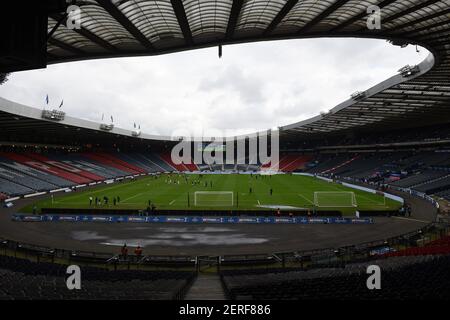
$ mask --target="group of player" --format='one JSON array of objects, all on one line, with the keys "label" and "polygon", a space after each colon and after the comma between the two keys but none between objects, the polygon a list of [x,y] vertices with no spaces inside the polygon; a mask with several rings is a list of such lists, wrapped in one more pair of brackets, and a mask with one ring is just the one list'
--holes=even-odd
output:
[{"label": "group of player", "polygon": [[[110,202],[109,202],[110,200],[108,196],[103,196],[103,198],[97,197],[96,195],[95,199],[91,196],[89,196],[89,206],[108,206]],[[120,196],[119,196],[112,198],[112,203],[115,207],[119,202],[120,204]]]},{"label": "group of player", "polygon": [[176,185],[180,185],[182,180],[184,179],[185,184],[191,184],[191,186],[203,186],[206,188],[210,187],[211,189],[213,186],[213,181],[202,181],[202,179],[203,175],[198,175],[198,179],[190,180],[187,175],[182,175],[179,174],[175,175],[170,175],[165,179],[165,183],[170,185],[174,184]]}]

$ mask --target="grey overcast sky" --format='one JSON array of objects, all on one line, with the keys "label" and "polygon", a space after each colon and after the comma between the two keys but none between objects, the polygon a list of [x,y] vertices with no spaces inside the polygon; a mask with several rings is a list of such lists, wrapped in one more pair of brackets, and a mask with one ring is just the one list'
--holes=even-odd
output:
[{"label": "grey overcast sky", "polygon": [[321,111],[326,111],[348,98],[353,92],[367,89],[395,74],[397,70],[407,64],[416,64],[426,58],[428,52],[421,48],[419,54],[413,46],[402,49],[380,40],[348,39],[314,39],[310,40],[292,40],[224,46],[222,59],[218,58],[217,47],[160,56],[96,60],[53,65],[44,70],[21,72],[12,74],[9,81],[0,88],[0,96],[21,103],[36,107],[43,108],[48,93],[51,107],[57,107],[64,98],[63,109],[68,115],[101,122],[103,112],[107,122],[113,115],[115,125],[127,129],[132,129],[134,122],[141,125],[141,130],[148,134],[181,135],[229,136],[293,123],[317,115]]}]

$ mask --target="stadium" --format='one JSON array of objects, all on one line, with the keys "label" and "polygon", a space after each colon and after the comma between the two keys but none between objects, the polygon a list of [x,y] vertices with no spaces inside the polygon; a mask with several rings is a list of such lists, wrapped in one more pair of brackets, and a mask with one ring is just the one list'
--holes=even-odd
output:
[{"label": "stadium", "polygon": [[[129,131],[106,121],[97,122],[72,116],[57,108],[38,108],[0,97],[0,300],[125,300],[318,300],[322,299],[361,300],[449,299],[450,287],[450,45],[450,2],[446,0],[275,0],[199,0],[135,0],[121,1],[101,0],[69,1],[47,0],[24,11],[20,0],[2,13],[0,75],[72,62],[112,58],[157,56],[218,46],[219,58],[227,46],[270,40],[273,46],[286,39],[337,38],[382,39],[397,47],[418,46],[429,51],[429,56],[417,65],[407,65],[391,77],[366,90],[355,92],[345,101],[316,116],[278,128],[230,137],[177,137],[144,133],[139,127]],[[367,287],[368,267],[375,265],[381,269],[382,287],[374,290]],[[69,289],[67,267],[76,265],[82,270],[81,288]],[[74,28],[69,6],[81,10],[81,24]],[[369,28],[369,22],[377,19],[368,8],[381,12],[381,28]],[[271,157],[261,156],[264,141],[268,142]]]}]

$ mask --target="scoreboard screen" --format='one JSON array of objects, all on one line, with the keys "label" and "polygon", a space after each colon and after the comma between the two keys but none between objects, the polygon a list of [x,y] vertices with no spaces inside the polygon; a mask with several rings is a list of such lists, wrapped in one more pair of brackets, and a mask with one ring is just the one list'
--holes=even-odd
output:
[{"label": "scoreboard screen", "polygon": [[199,144],[198,147],[199,150],[197,151],[206,152],[225,152],[225,146],[223,142],[210,142],[212,143],[207,143]]}]

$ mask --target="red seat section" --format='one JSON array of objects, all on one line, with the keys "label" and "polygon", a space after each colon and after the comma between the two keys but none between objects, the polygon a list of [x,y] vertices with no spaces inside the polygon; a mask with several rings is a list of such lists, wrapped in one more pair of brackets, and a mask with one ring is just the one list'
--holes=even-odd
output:
[{"label": "red seat section", "polygon": [[72,173],[62,169],[46,163],[30,158],[26,156],[13,153],[0,153],[0,155],[15,161],[36,169],[62,178],[69,181],[79,184],[83,184],[91,182],[91,180],[77,174]]},{"label": "red seat section", "polygon": [[[299,155],[292,154],[288,155],[284,155],[279,159],[278,166],[278,170],[285,172],[290,172],[294,171],[298,169],[304,168],[307,163],[311,161],[312,157],[313,156],[305,155]],[[261,169],[270,169],[272,165],[269,161],[269,163],[262,164]]]},{"label": "red seat section", "polygon": [[176,170],[181,172],[184,171],[190,171],[186,165],[184,164],[176,164],[172,161],[171,156],[172,155],[168,153],[164,153],[160,155],[160,158],[164,161],[170,166],[174,168]]},{"label": "red seat section", "polygon": [[441,239],[435,240],[426,245],[428,246],[449,246],[450,248],[450,236],[446,236],[442,238]]},{"label": "red seat section", "polygon": [[424,255],[437,255],[450,254],[450,236],[446,236],[442,238],[431,242],[426,245],[427,246],[421,247],[415,247],[393,252],[390,252],[384,255],[384,256],[388,257],[399,256]]},{"label": "red seat section", "polygon": [[450,246],[428,246],[424,247],[410,248],[399,251],[387,253],[385,256],[388,257],[400,256],[404,256],[431,255],[437,255],[450,254]]},{"label": "red seat section", "polygon": [[188,170],[193,172],[194,171],[199,171],[199,169],[196,164],[192,162],[191,164],[184,164],[184,165]]},{"label": "red seat section", "polygon": [[108,156],[106,157],[100,156],[99,154],[95,153],[83,153],[80,155],[82,155],[99,163],[114,168],[118,169],[124,172],[126,172],[132,174],[138,174],[141,172],[132,169],[117,162],[112,160],[112,158]]},{"label": "red seat section", "polygon": [[284,157],[283,158],[281,162],[280,160],[280,170],[286,172],[290,172],[294,171],[298,169],[304,169],[306,164],[312,160],[312,156],[304,155],[288,155]]},{"label": "red seat section", "polygon": [[75,174],[80,175],[90,180],[91,181],[103,181],[105,178],[101,176],[95,174],[78,168],[59,161],[52,160],[42,155],[34,153],[27,153],[26,155],[31,158],[42,162],[64,170]]},{"label": "red seat section", "polygon": [[121,159],[113,154],[107,153],[103,153],[99,152],[101,153],[97,153],[97,155],[106,159],[108,159],[118,164],[128,168],[137,172],[138,173],[146,173],[147,171],[143,168],[140,167],[136,165]]}]

